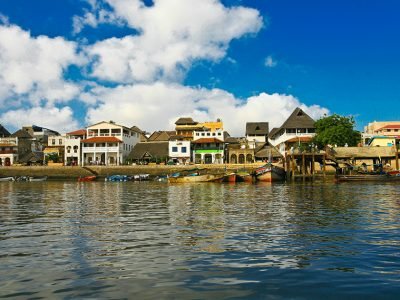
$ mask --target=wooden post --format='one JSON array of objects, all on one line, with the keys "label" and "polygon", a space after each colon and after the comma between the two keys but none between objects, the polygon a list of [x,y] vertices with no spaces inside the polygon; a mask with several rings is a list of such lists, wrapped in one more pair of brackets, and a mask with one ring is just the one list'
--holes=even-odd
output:
[{"label": "wooden post", "polygon": [[323,157],[323,176],[325,180],[326,172],[326,154],[324,154]]},{"label": "wooden post", "polygon": [[315,171],[314,173],[315,165],[315,159],[314,152],[312,152],[312,158],[311,173],[314,180],[314,175]]},{"label": "wooden post", "polygon": [[303,152],[302,157],[302,168],[303,182],[305,179],[305,174],[306,176],[305,167],[305,155]]},{"label": "wooden post", "polygon": [[292,154],[291,166],[292,170],[292,181],[296,180],[295,179],[295,165],[294,154]]},{"label": "wooden post", "polygon": [[396,162],[396,170],[399,170],[399,163],[398,150],[396,145],[395,144],[395,148]]}]

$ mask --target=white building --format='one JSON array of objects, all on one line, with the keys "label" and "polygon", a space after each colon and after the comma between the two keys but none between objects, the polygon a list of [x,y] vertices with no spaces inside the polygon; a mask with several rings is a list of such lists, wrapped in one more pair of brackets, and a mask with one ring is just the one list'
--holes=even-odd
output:
[{"label": "white building", "polygon": [[3,137],[1,138],[0,139],[0,166],[10,166],[14,164],[18,159],[18,137]]},{"label": "white building", "polygon": [[247,122],[246,125],[246,139],[248,142],[249,146],[251,146],[253,150],[254,149],[256,144],[265,143],[268,141],[269,126],[269,122]]},{"label": "white building", "polygon": [[171,160],[177,163],[182,164],[188,163],[190,161],[191,151],[191,145],[190,141],[180,140],[170,140],[169,143],[169,155],[168,155]]},{"label": "white building", "polygon": [[269,138],[270,142],[273,146],[277,147],[281,154],[283,155],[292,148],[300,147],[301,144],[308,143],[312,141],[312,139],[315,135],[315,121],[310,117],[300,108],[296,108],[293,112],[280,128],[275,128],[270,131]]},{"label": "white building", "polygon": [[140,132],[136,131],[124,126],[119,125],[111,121],[107,122],[104,121],[93,125],[86,128],[86,139],[82,140],[82,161],[84,165],[90,164],[109,165],[119,165],[123,163],[133,148],[140,140]]},{"label": "white building", "polygon": [[67,133],[65,139],[65,144],[64,159],[65,165],[71,165],[73,166],[78,165],[82,165],[82,152],[81,141],[86,138],[87,133],[85,129],[81,129],[71,132]]}]

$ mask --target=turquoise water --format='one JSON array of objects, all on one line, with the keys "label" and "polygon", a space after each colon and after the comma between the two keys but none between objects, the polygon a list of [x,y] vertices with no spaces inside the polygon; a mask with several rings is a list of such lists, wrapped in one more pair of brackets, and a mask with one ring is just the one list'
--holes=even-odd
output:
[{"label": "turquoise water", "polygon": [[400,298],[400,184],[338,184],[330,183],[261,185],[235,184],[191,184],[173,185],[149,182],[106,183],[102,182],[77,183],[73,182],[0,182],[0,298],[19,299],[74,299],[78,298],[107,299],[301,299],[341,298],[372,299],[380,298],[395,299]]}]

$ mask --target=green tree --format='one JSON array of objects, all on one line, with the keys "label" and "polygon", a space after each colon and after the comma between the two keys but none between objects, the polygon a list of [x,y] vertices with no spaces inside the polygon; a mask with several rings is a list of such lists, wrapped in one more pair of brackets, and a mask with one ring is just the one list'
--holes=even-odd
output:
[{"label": "green tree", "polygon": [[323,117],[315,122],[316,131],[316,135],[314,138],[314,142],[321,148],[322,148],[329,144],[333,145],[342,146],[348,145],[349,146],[357,146],[361,139],[361,135],[360,132],[354,129],[355,122],[353,117],[346,117],[335,114]]}]

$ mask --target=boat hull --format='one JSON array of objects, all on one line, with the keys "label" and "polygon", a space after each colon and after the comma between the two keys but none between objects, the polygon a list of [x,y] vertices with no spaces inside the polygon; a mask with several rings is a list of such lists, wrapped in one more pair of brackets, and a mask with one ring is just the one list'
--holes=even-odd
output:
[{"label": "boat hull", "polygon": [[96,178],[96,176],[85,176],[87,177],[82,177],[78,178],[78,182],[85,182],[94,181]]},{"label": "boat hull", "polygon": [[206,182],[210,182],[215,181],[219,179],[223,178],[224,175],[206,174],[204,175],[190,176],[172,177],[168,178],[169,183],[187,183]]},{"label": "boat hull", "polygon": [[271,165],[266,165],[264,166],[259,168],[255,170],[255,176],[257,181],[268,182],[275,182],[284,181],[286,177],[286,172],[281,168]]}]

